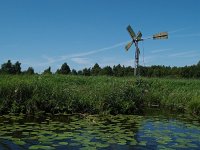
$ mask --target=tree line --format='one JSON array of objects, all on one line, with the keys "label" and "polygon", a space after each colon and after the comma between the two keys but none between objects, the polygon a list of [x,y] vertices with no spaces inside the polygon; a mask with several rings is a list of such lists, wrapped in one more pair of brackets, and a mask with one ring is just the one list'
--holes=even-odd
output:
[{"label": "tree line", "polygon": [[[61,65],[61,67],[54,73],[52,73],[51,68],[52,67],[48,67],[48,68],[44,70],[42,74],[60,74],[69,75],[67,74],[75,75],[94,76],[103,75],[120,77],[127,76],[133,76],[134,74],[134,68],[130,66],[126,67],[119,64],[115,66],[111,67],[110,66],[102,67],[101,67],[96,63],[93,67],[89,68],[85,68],[77,71],[74,69],[71,70],[68,64],[66,62]],[[139,66],[138,71],[139,69],[140,76],[149,77],[167,77],[188,78],[200,78],[200,61],[195,65],[180,67],[174,67],[157,65],[149,66]],[[0,70],[0,74],[26,74],[31,75],[36,74],[33,67],[29,67],[27,70],[23,71],[21,69],[21,64],[18,60],[17,62],[13,64],[10,59],[7,62],[2,64]]]}]

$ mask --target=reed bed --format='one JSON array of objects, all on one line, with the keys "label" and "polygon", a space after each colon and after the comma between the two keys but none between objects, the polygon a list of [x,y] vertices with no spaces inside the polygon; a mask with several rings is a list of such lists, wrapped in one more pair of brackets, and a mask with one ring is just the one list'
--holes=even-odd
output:
[{"label": "reed bed", "polygon": [[142,113],[145,109],[145,107],[150,107],[155,106],[167,109],[196,114],[200,114],[200,80],[176,79],[150,78],[146,78],[136,79],[132,77],[125,77],[121,78],[117,77],[97,76],[90,76],[88,77],[84,76],[62,75],[0,75],[0,114],[16,113],[36,114],[42,112],[50,113],[54,114],[59,113],[75,113],[104,114],[131,114]]}]

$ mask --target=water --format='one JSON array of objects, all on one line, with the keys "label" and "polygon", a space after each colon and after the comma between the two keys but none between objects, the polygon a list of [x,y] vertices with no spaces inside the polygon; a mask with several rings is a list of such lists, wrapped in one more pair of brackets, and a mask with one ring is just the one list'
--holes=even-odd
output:
[{"label": "water", "polygon": [[188,118],[182,115],[162,114],[158,113],[139,116],[138,115],[96,116],[72,115],[74,116],[66,115],[54,115],[56,116],[47,115],[40,117],[34,117],[21,115],[17,116],[8,115],[0,116],[0,149],[5,150],[44,149],[58,149],[62,150],[68,149],[72,150],[81,149],[107,149],[105,150],[114,149],[124,150],[133,149],[200,149],[200,124],[199,120]]}]

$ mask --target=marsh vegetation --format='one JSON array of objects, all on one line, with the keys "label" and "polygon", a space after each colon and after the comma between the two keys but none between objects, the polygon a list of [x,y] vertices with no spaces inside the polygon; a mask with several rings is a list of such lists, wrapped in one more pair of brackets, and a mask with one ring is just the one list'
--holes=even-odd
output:
[{"label": "marsh vegetation", "polygon": [[[43,75],[37,75],[32,73],[28,74],[6,74],[0,75],[0,148],[5,150],[14,149],[20,150],[27,149],[126,149],[170,149],[182,149],[186,148],[193,149],[200,149],[200,127],[199,117],[200,111],[200,81],[196,79],[149,78],[120,77],[108,76],[90,76],[62,74],[49,74],[49,69]],[[152,110],[159,110],[151,115],[146,109],[156,107]],[[171,112],[182,113],[180,114],[171,114]],[[192,120],[191,115],[195,116]],[[164,114],[161,113],[163,109]]]},{"label": "marsh vegetation", "polygon": [[33,114],[45,112],[55,114],[60,113],[73,114],[71,113],[108,114],[133,114],[142,113],[145,107],[157,106],[162,108],[195,114],[196,115],[200,114],[200,81],[194,79],[190,80],[184,79],[168,79],[148,78],[144,78],[137,80],[132,77],[126,78],[122,78],[102,76],[93,76],[87,77],[83,76],[61,75],[14,75],[1,75],[0,82],[0,114],[16,113]]}]

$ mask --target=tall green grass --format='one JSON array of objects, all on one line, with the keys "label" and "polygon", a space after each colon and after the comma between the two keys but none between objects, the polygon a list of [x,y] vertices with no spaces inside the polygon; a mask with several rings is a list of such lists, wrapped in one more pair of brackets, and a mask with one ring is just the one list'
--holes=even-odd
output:
[{"label": "tall green grass", "polygon": [[140,80],[131,77],[127,78],[121,78],[101,76],[97,77],[74,76],[58,75],[15,75],[17,76],[9,75],[0,75],[0,113],[4,114],[12,112],[13,113],[21,113],[34,114],[42,111],[52,113],[85,113],[96,114],[100,113],[119,114],[132,114],[142,112],[146,106],[159,105],[159,107],[164,107],[168,109],[174,109],[185,112],[189,112],[197,114],[200,114],[200,80],[166,79],[157,79],[159,78],[152,79],[144,78]]},{"label": "tall green grass", "polygon": [[52,75],[54,76],[44,76],[1,76],[0,81],[0,113],[6,113],[10,112],[17,113],[23,112],[24,113],[33,114],[42,111],[53,113],[93,113],[91,114],[100,113],[107,113],[116,114],[121,113],[125,114],[134,113],[141,111],[142,103],[143,102],[140,89],[135,86],[134,80],[124,80],[119,78],[105,77],[94,77],[72,76]]},{"label": "tall green grass", "polygon": [[155,102],[159,104],[163,107],[165,107],[169,109],[173,109],[184,112],[189,112],[195,114],[200,114],[200,80],[190,79],[162,79],[157,78],[153,79],[149,79],[147,80],[150,85],[150,97],[153,96],[153,98],[149,98],[149,101],[152,102],[157,101]]}]

